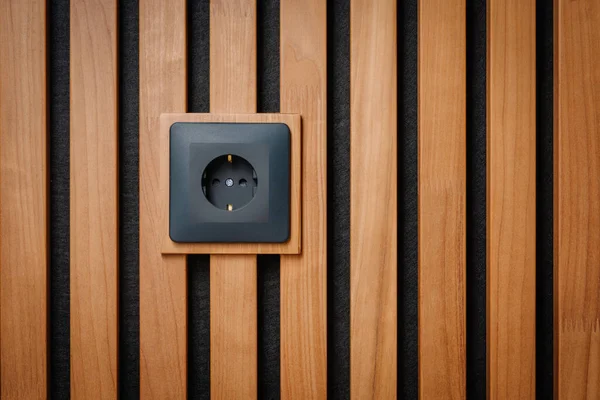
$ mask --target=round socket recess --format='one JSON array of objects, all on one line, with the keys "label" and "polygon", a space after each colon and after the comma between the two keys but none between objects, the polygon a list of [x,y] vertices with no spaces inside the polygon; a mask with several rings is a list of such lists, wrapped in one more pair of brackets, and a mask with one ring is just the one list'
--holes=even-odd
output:
[{"label": "round socket recess", "polygon": [[212,160],[207,166],[203,173],[202,186],[204,194],[210,203],[216,207],[223,210],[232,211],[242,208],[250,202],[256,194],[258,183],[256,172],[251,164],[241,156],[229,154],[220,156]]}]

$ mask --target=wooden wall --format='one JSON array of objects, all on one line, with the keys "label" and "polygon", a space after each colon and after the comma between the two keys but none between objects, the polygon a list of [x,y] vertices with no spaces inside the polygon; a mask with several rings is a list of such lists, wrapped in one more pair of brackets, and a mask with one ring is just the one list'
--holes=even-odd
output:
[{"label": "wooden wall", "polygon": [[[0,393],[2,399],[72,398],[77,399],[181,399],[185,398],[384,399],[401,398],[454,399],[485,397],[492,399],[600,399],[600,71],[594,62],[600,61],[600,5],[594,0],[479,0],[379,0],[195,0],[118,2],[114,0],[0,1]],[[170,112],[255,113],[268,111],[302,115],[302,254],[266,256],[251,254],[163,255],[160,250],[164,236],[160,195],[159,114]]]}]

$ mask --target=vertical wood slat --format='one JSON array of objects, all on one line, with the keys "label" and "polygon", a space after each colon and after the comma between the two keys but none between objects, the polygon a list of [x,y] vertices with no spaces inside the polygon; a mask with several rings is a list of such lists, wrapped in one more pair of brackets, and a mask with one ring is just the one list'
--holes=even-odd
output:
[{"label": "vertical wood slat", "polygon": [[396,0],[351,0],[351,31],[351,169],[351,247],[351,325],[350,330],[351,352],[350,394],[353,399],[395,399],[397,393],[397,135]]},{"label": "vertical wood slat", "polygon": [[46,26],[46,0],[9,0],[0,2],[0,133],[0,322],[1,329],[0,346],[0,399],[44,399],[47,392],[47,255],[48,195],[47,161]]},{"label": "vertical wood slat", "polygon": [[554,136],[554,225],[555,253],[554,257],[555,341],[555,395],[561,400],[597,399],[600,392],[600,138],[600,33],[600,3],[595,0],[555,0],[555,29]]},{"label": "vertical wood slat", "polygon": [[117,296],[118,262],[118,193],[117,78],[117,2],[113,0],[95,1],[71,0],[70,49],[70,219],[70,268],[71,386],[71,397],[76,398],[92,398],[117,399],[117,318],[118,300]]},{"label": "vertical wood slat", "polygon": [[419,366],[420,399],[446,398],[460,399],[466,397],[466,301],[465,297],[466,233],[466,0],[422,0],[419,5],[418,125],[419,131]]},{"label": "vertical wood slat", "polygon": [[534,0],[488,0],[488,29],[487,120],[488,126],[487,173],[487,347],[488,399],[535,399],[535,300],[536,220],[536,9]]},{"label": "vertical wood slat", "polygon": [[282,0],[280,14],[281,39],[281,69],[280,108],[282,113],[300,113],[302,117],[303,146],[302,151],[302,255],[282,255],[280,265],[280,299],[281,395],[283,399],[325,399],[327,395],[327,308],[326,298],[327,258],[326,206],[327,170],[327,104],[326,100],[327,80],[327,65],[326,2],[319,0]]},{"label": "vertical wood slat", "polygon": [[159,118],[161,113],[172,112],[185,112],[187,103],[186,66],[186,2],[182,0],[169,1],[155,0],[140,0],[139,14],[140,78],[140,133],[139,137],[140,157],[140,375],[140,390],[142,399],[185,399],[187,394],[187,288],[186,257],[181,255],[161,256],[161,218],[162,214],[159,178],[160,173]]},{"label": "vertical wood slat", "polygon": [[[252,399],[257,397],[257,255],[210,255],[210,329],[211,399],[230,399],[237,398]],[[256,0],[211,0],[210,7],[210,108],[212,113],[255,113],[257,108],[256,63],[257,58],[256,47]]]},{"label": "vertical wood slat", "polygon": [[211,363],[211,399],[253,399],[257,398],[257,302],[256,283],[257,279],[256,256],[248,255],[211,256],[210,290],[211,296],[210,313],[211,347],[210,351]]}]

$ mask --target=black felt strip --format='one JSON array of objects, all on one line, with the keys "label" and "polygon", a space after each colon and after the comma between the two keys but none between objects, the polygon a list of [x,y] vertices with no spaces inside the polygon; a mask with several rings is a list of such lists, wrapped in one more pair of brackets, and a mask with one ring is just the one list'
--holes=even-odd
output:
[{"label": "black felt strip", "polygon": [[119,28],[118,44],[119,48],[119,209],[119,351],[118,371],[119,397],[123,399],[138,399],[140,394],[139,313],[139,167],[139,62],[139,18],[138,11],[139,5],[137,0],[119,2],[118,16]]},{"label": "black felt strip", "polygon": [[260,113],[278,113],[280,110],[280,0],[260,0],[257,5],[257,111]]},{"label": "black felt strip", "polygon": [[56,0],[48,3],[47,23],[48,41],[48,74],[49,152],[50,194],[49,203],[49,259],[50,263],[49,272],[49,394],[52,399],[68,399],[70,395],[70,290],[69,265],[70,253],[70,164],[69,160],[70,150],[69,126],[70,122],[69,87],[70,71],[69,48],[70,41],[69,0]]},{"label": "black felt strip", "polygon": [[537,223],[536,310],[536,396],[539,399],[553,399],[553,255],[553,88],[553,2],[549,0],[542,0],[537,2],[537,160]]},{"label": "black felt strip", "polygon": [[418,399],[418,190],[418,119],[417,108],[418,90],[417,86],[418,64],[417,0],[404,0],[398,2],[398,130],[398,208],[398,239],[399,243],[398,256],[398,321],[399,325],[398,334],[398,389],[400,398],[411,399]]},{"label": "black felt strip", "polygon": [[328,131],[328,194],[327,222],[328,228],[328,275],[327,279],[328,343],[328,399],[349,399],[350,379],[350,203],[350,5],[348,1],[335,0],[328,3],[327,16],[327,39],[328,75],[327,79]]},{"label": "black felt strip", "polygon": [[[280,257],[276,255],[265,255],[257,257],[258,279],[257,283],[258,301],[258,394],[259,399],[280,399]],[[257,111],[276,113],[280,111],[280,0],[264,0],[257,2]]]},{"label": "black felt strip", "polygon": [[467,183],[467,326],[466,332],[467,342],[467,397],[474,399],[486,399],[486,393],[486,48],[486,0],[468,0],[467,5]]},{"label": "black felt strip", "polygon": [[[209,255],[190,255],[187,262],[188,274],[188,399],[209,400],[210,396],[210,272],[209,268],[210,260]],[[209,0],[188,0],[188,19],[187,23],[188,45],[188,112],[209,112],[210,108],[210,4]]]},{"label": "black felt strip", "polygon": [[188,399],[210,400],[210,284],[209,255],[196,255],[188,257],[187,267],[188,271]]},{"label": "black felt strip", "polygon": [[258,257],[258,357],[258,398],[272,400],[280,398],[280,257],[276,255],[263,255]]}]

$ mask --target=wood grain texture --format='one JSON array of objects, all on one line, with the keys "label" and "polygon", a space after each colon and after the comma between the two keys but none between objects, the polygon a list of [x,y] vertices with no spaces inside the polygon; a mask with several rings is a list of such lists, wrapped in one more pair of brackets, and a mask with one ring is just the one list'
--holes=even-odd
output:
[{"label": "wood grain texture", "polygon": [[0,0],[0,246],[0,397],[4,400],[45,399],[47,392],[47,327],[48,209],[46,55],[46,1],[38,0]]},{"label": "wood grain texture", "polygon": [[327,194],[327,104],[326,100],[327,80],[327,66],[326,2],[319,0],[282,0],[280,6],[281,50],[280,112],[298,113],[302,115],[303,144],[302,153],[302,255],[282,255],[280,265],[280,319],[281,395],[283,399],[325,399],[327,395],[327,304],[326,300],[327,256]]},{"label": "wood grain texture", "polygon": [[181,255],[171,256],[162,256],[160,251],[162,239],[161,225],[162,205],[160,195],[160,114],[168,112],[185,112],[187,103],[186,80],[186,2],[182,0],[169,1],[155,0],[140,0],[139,17],[140,36],[140,133],[139,137],[140,155],[140,389],[141,399],[185,399],[187,394],[187,290],[186,257]]},{"label": "wood grain texture", "polygon": [[350,362],[351,399],[395,399],[397,394],[397,150],[397,121],[396,0],[352,0],[350,25],[351,83],[351,153],[350,244],[351,290],[350,339],[351,347]]},{"label": "wood grain texture", "polygon": [[117,90],[117,2],[113,0],[90,1],[82,0],[71,0],[70,7],[70,250],[70,291],[71,397],[75,399],[93,398],[100,399],[117,399],[117,355],[118,339],[117,324],[118,296],[118,181]]},{"label": "wood grain texture", "polygon": [[466,249],[466,73],[466,0],[422,0],[419,5],[418,105],[419,153],[419,359],[420,399],[463,399],[466,395],[465,279]]},{"label": "wood grain texture", "polygon": [[[161,119],[161,194],[163,201],[163,234],[164,238],[162,248],[163,254],[298,254],[301,249],[301,150],[302,145],[301,134],[301,117],[297,114],[271,114],[267,113],[249,114],[219,114],[197,113],[186,113],[184,114],[162,114]],[[290,129],[291,138],[290,205],[290,239],[283,243],[176,243],[171,240],[169,234],[169,207],[169,144],[170,126],[176,122],[228,122],[273,123],[285,123]]]},{"label": "wood grain texture", "polygon": [[252,399],[257,397],[257,300],[256,285],[257,275],[256,256],[242,255],[220,255],[211,257],[211,302],[210,307],[211,345],[211,399]]},{"label": "wood grain texture", "polygon": [[255,113],[257,108],[257,71],[256,62],[257,58],[256,39],[256,0],[210,0],[210,108],[212,113]]},{"label": "wood grain texture", "polygon": [[487,7],[488,16],[487,132],[487,361],[487,383],[488,399],[535,399],[535,329],[536,211],[536,13],[535,0],[488,0]]},{"label": "wood grain texture", "polygon": [[593,0],[555,0],[554,105],[554,230],[555,368],[555,395],[561,400],[600,399],[600,113],[600,30],[600,2]]},{"label": "wood grain texture", "polygon": [[[210,359],[211,369],[211,399],[253,399],[257,397],[257,276],[256,255],[210,255],[211,346]],[[210,0],[210,108],[212,113],[255,113],[257,108],[256,67],[256,0]]]}]

